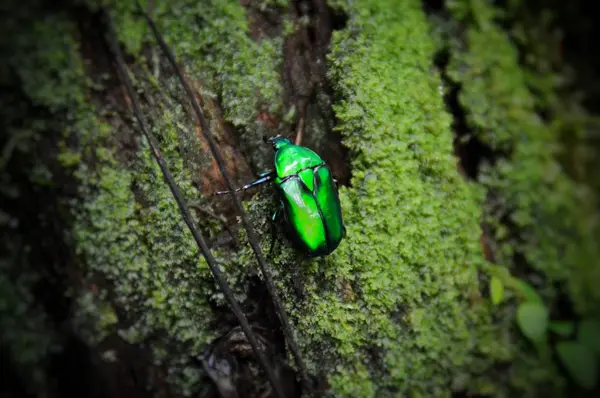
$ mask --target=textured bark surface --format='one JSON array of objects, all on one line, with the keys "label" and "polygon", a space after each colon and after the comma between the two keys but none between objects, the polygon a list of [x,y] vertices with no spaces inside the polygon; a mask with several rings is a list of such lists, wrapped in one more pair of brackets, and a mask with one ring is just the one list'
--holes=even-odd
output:
[{"label": "textured bark surface", "polygon": [[[4,130],[0,143],[2,253],[0,259],[0,391],[8,396],[173,397],[271,397],[269,384],[185,224],[134,119],[129,96],[118,76],[99,12],[103,6],[112,16],[141,105],[166,161],[254,331],[288,396],[534,396],[595,395],[558,359],[556,345],[581,337],[582,325],[600,319],[598,177],[599,58],[591,38],[595,28],[584,6],[534,2],[343,0],[190,1],[152,2],[152,17],[175,54],[206,115],[228,171],[241,186],[272,165],[272,151],[262,138],[284,134],[321,154],[338,180],[347,236],[337,250],[326,258],[310,259],[292,248],[282,234],[268,261],[313,384],[311,393],[302,385],[276,313],[229,197],[212,195],[226,187],[181,86],[132,1],[35,2],[8,1],[0,29],[0,116]],[[245,208],[266,254],[271,246],[271,216],[277,205],[272,187],[244,193]],[[549,313],[550,325],[542,343],[532,344],[520,331],[517,316],[521,303],[540,301]]]}]

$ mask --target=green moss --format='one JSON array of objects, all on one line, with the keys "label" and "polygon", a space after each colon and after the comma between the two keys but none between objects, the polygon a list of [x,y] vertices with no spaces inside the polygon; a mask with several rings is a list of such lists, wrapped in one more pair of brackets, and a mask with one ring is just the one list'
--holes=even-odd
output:
[{"label": "green moss", "polygon": [[60,340],[52,328],[52,323],[43,309],[36,301],[32,291],[40,276],[29,262],[30,258],[29,253],[31,248],[17,246],[13,235],[14,231],[7,232],[7,224],[0,223],[4,233],[4,239],[8,240],[14,246],[7,248],[12,251],[4,252],[0,260],[0,343],[10,356],[13,367],[13,372],[28,381],[27,391],[41,397],[48,396],[48,390],[53,381],[48,378],[43,366],[50,355],[60,350]]},{"label": "green moss", "polygon": [[[356,29],[361,33],[354,39],[342,34],[335,38],[332,74],[343,99],[336,108],[344,143],[357,154],[352,164],[353,176],[350,189],[341,192],[349,236],[334,258],[331,271],[360,286],[359,299],[347,309],[346,316],[351,316],[353,327],[348,332],[354,346],[367,350],[377,347],[384,352],[383,363],[389,371],[379,388],[397,386],[410,393],[439,395],[446,391],[454,373],[466,365],[472,349],[470,328],[476,317],[465,316],[471,306],[468,295],[477,287],[475,267],[483,261],[478,244],[481,193],[464,182],[457,172],[452,150],[450,124],[439,90],[440,78],[432,73],[432,61],[435,48],[418,1],[397,9],[391,2],[380,1],[375,6],[360,2],[349,10],[351,17],[349,31]],[[337,334],[332,324],[326,334]]]},{"label": "green moss", "polygon": [[594,241],[598,234],[598,227],[593,210],[595,200],[587,188],[571,179],[559,162],[561,123],[545,124],[536,113],[536,100],[529,90],[527,76],[519,65],[516,50],[506,34],[495,23],[496,11],[484,2],[476,1],[468,4],[451,3],[451,9],[458,20],[466,24],[465,35],[462,41],[455,41],[450,69],[452,78],[463,86],[458,99],[466,111],[469,127],[477,137],[495,150],[503,151],[507,154],[494,169],[484,169],[481,181],[496,197],[486,210],[488,220],[495,225],[505,215],[519,232],[520,240],[507,237],[502,228],[498,229],[496,239],[502,243],[497,251],[499,262],[516,271],[514,253],[523,255],[528,265],[546,280],[542,288],[550,303],[557,297],[552,288],[553,283],[561,283],[579,313],[587,315],[598,315],[600,310],[600,297],[595,286],[600,277],[599,268],[594,264],[600,253]]},{"label": "green moss", "polygon": [[[282,57],[283,37],[263,38],[258,42],[251,39],[246,13],[239,1],[231,0],[223,1],[215,0],[200,2],[185,0],[168,1],[153,4],[153,19],[187,75],[192,79],[203,97],[217,99],[225,120],[236,128],[241,137],[245,152],[249,154],[252,165],[257,171],[267,167],[268,149],[262,144],[261,136],[273,134],[258,117],[259,112],[266,112],[280,118],[285,114],[280,76]],[[124,44],[127,51],[135,55],[139,53],[144,43],[154,44],[153,55],[158,60],[160,51],[144,20],[136,14],[137,7],[134,1],[108,2],[115,24],[118,37]],[[266,1],[258,7],[282,6],[281,2]],[[286,131],[287,122],[281,131]],[[160,73],[155,69],[156,78]]]},{"label": "green moss", "polygon": [[[515,335],[511,291],[502,306],[494,307],[480,292],[477,270],[489,270],[480,245],[482,217],[494,223],[501,244],[498,253],[501,270],[518,271],[512,255],[520,252],[543,279],[542,295],[551,302],[557,296],[553,282],[567,291],[581,314],[597,314],[597,254],[586,223],[593,221],[577,193],[579,188],[556,163],[558,131],[541,122],[535,114],[536,99],[529,91],[514,48],[494,22],[493,10],[480,1],[452,8],[454,18],[466,26],[466,37],[453,43],[449,75],[463,86],[460,99],[471,129],[484,143],[507,153],[506,159],[483,173],[480,184],[466,181],[458,174],[452,144],[451,118],[444,106],[441,80],[432,64],[437,47],[419,2],[366,1],[334,2],[349,15],[348,27],[334,34],[329,66],[339,133],[351,156],[352,182],[340,192],[348,234],[340,247],[328,258],[310,260],[283,244],[275,248],[272,271],[312,374],[325,373],[335,396],[449,396],[454,393],[535,395],[540,389],[562,387],[555,368]],[[88,82],[73,35],[74,27],[63,14],[51,13],[41,19],[37,8],[25,10],[16,24],[3,26],[3,33],[2,53],[10,54],[10,70],[22,82],[26,105],[3,107],[0,111],[10,129],[12,143],[3,150],[1,164],[27,152],[34,160],[41,139],[47,131],[57,132],[57,163],[74,174],[79,184],[77,200],[68,199],[75,221],[70,237],[79,257],[85,286],[97,282],[98,293],[75,289],[73,326],[91,346],[116,333],[127,341],[150,347],[153,363],[167,367],[167,381],[177,395],[193,395],[203,371],[190,365],[190,356],[199,353],[221,331],[216,324],[224,301],[177,210],[176,205],[144,140],[120,123],[109,124],[87,96],[99,82]],[[240,2],[182,2],[155,4],[154,17],[188,73],[201,83],[203,96],[217,98],[226,119],[241,131],[256,168],[267,168],[257,113],[266,108],[280,116],[284,114],[279,76],[282,38],[252,41]],[[188,201],[210,210],[210,205],[191,184],[209,160],[200,151],[192,120],[180,104],[183,97],[175,79],[149,67],[141,57],[130,66],[138,88],[151,103],[144,110],[171,171]],[[54,335],[43,335],[50,325],[31,294],[38,272],[3,258],[0,264],[2,343],[10,347],[19,367],[34,376],[34,389],[43,390],[46,382],[38,363],[55,349]],[[130,2],[113,4],[119,38],[135,56],[150,37]],[[247,274],[256,263],[248,248],[238,253],[216,253],[239,301],[246,300]],[[271,247],[269,217],[277,205],[270,190],[246,204],[265,253]],[[53,186],[53,174],[40,157],[27,171],[33,183]],[[523,241],[514,240],[497,220],[507,212],[522,233]],[[213,239],[221,226],[215,219],[196,219],[203,233]],[[2,174],[3,195],[19,195],[9,176]],[[499,210],[483,204],[486,191],[494,193],[500,202]],[[33,106],[49,114],[31,117]],[[317,122],[313,132],[327,130]]]},{"label": "green moss", "polygon": [[[84,285],[97,284],[97,294],[74,287],[72,326],[92,348],[116,332],[131,343],[144,343],[157,353],[166,346],[170,354],[167,358],[157,358],[159,364],[167,367],[172,388],[185,396],[191,395],[203,370],[189,364],[192,355],[200,353],[219,331],[211,329],[214,316],[213,307],[223,304],[224,300],[180,215],[175,202],[144,140],[133,140],[137,149],[126,151],[120,144],[133,133],[120,123],[109,124],[98,116],[101,112],[89,100],[90,82],[86,76],[74,37],[75,28],[61,12],[50,13],[44,18],[36,18],[35,9],[28,9],[20,23],[8,28],[15,40],[1,49],[11,54],[11,69],[23,83],[24,96],[35,108],[43,110],[42,117],[34,117],[30,107],[17,104],[12,108],[3,108],[16,151],[33,157],[30,178],[34,184],[54,184],[53,176],[48,167],[49,156],[35,158],[36,145],[48,130],[59,137],[56,163],[73,173],[79,184],[77,199],[69,198],[69,207],[75,220],[71,231],[64,231],[81,261]],[[2,335],[2,343],[12,348],[11,356],[19,367],[34,376],[36,390],[44,390],[42,360],[51,351],[53,335],[46,331],[45,315],[36,308],[30,291],[39,275],[33,270],[21,268],[13,281],[2,264],[2,296],[8,306],[2,310],[2,323],[11,329]],[[197,194],[189,168],[191,161],[180,154],[198,144],[194,130],[181,106],[173,106],[176,100],[167,97],[162,103],[154,85],[140,82],[138,87],[157,101],[146,111],[151,127],[159,138],[162,153],[181,190],[191,203],[204,207],[208,206]],[[202,231],[211,237],[219,229],[215,220],[202,220]],[[234,286],[238,297],[243,301],[245,289],[240,278]],[[127,48],[134,53],[138,43],[132,39]],[[135,72],[147,77],[142,67],[135,65]]]},{"label": "green moss", "polygon": [[[178,369],[190,361],[190,355],[197,354],[215,337],[210,325],[215,320],[211,305],[221,303],[222,299],[187,227],[182,220],[177,206],[145,141],[141,139],[136,156],[126,164],[115,162],[112,150],[101,147],[95,152],[95,168],[91,171],[84,162],[79,171],[82,201],[74,207],[78,218],[73,229],[78,252],[85,259],[89,277],[100,275],[110,283],[112,299],[116,306],[124,311],[127,320],[116,325],[105,323],[101,310],[97,315],[97,321],[112,329],[128,342],[171,347],[179,352],[167,358],[166,366]],[[192,178],[179,151],[183,141],[176,126],[182,117],[181,109],[165,110],[165,108],[153,109],[152,127],[161,141],[161,151],[182,193],[191,201],[198,203],[196,190],[192,185]],[[180,374],[184,379],[172,379],[174,388],[183,388],[185,376]],[[203,221],[202,226],[206,231],[214,230],[215,222]],[[112,134],[128,134],[113,129]],[[189,389],[180,393],[192,394]],[[166,336],[158,339],[154,336]]]},{"label": "green moss", "polygon": [[[35,202],[24,196],[28,194],[40,195],[52,192],[54,182],[52,172],[44,162],[51,145],[40,145],[47,132],[56,130],[60,124],[55,118],[67,118],[71,116],[68,110],[71,104],[83,98],[68,87],[80,77],[79,63],[70,53],[58,50],[76,48],[71,32],[72,27],[62,15],[42,14],[38,2],[31,2],[24,8],[17,2],[6,2],[1,6],[10,10],[12,18],[5,18],[0,28],[0,57],[2,61],[2,76],[3,94],[0,112],[3,135],[1,140],[2,152],[0,159],[0,191],[2,240],[0,262],[0,343],[3,354],[3,364],[11,368],[9,377],[16,375],[22,378],[27,393],[42,397],[50,396],[55,382],[45,373],[50,357],[60,352],[62,340],[50,315],[46,313],[46,304],[38,301],[39,289],[55,265],[54,259],[41,258],[36,251],[42,243],[30,240],[35,234],[25,230],[29,224],[10,212],[16,202],[23,200],[24,205]],[[36,218],[43,230],[48,221],[41,215]]]},{"label": "green moss", "polygon": [[[420,3],[416,1],[399,7],[393,2],[354,2],[346,8],[350,17],[347,29],[334,35],[331,58],[331,77],[338,100],[334,107],[343,141],[353,154],[351,188],[341,188],[340,193],[348,235],[337,250],[327,258],[311,261],[285,248],[274,259],[274,272],[297,331],[301,348],[313,372],[326,371],[336,396],[381,396],[401,392],[417,395],[447,396],[451,394],[450,384],[457,383],[457,389],[466,389],[478,372],[471,364],[477,359],[479,370],[491,366],[495,358],[507,359],[502,344],[508,344],[493,328],[486,328],[490,315],[479,297],[476,269],[485,262],[479,245],[482,191],[462,178],[457,171],[452,149],[451,117],[446,113],[439,87],[442,81],[433,71],[432,61],[435,49]],[[274,207],[264,208],[256,204],[250,207],[258,225]],[[460,386],[456,380],[468,380]]]},{"label": "green moss", "polygon": [[[191,355],[200,353],[219,331],[211,329],[215,319],[212,307],[224,304],[224,299],[200,255],[154,160],[144,140],[137,142],[138,149],[130,153],[118,153],[119,141],[131,134],[122,124],[109,125],[98,117],[99,112],[89,100],[88,86],[102,87],[86,78],[73,33],[74,28],[61,13],[50,13],[43,19],[36,19],[34,9],[26,11],[18,8],[27,24],[15,18],[15,26],[4,26],[11,33],[2,37],[16,37],[15,42],[3,43],[3,51],[10,55],[12,69],[24,84],[25,95],[34,105],[50,112],[49,118],[31,118],[25,109],[6,109],[6,125],[17,126],[20,119],[31,120],[31,135],[11,130],[12,147],[21,152],[33,151],[44,130],[50,128],[60,133],[58,163],[74,173],[79,182],[79,199],[69,201],[75,220],[71,237],[78,255],[83,261],[84,279],[98,284],[98,294],[75,291],[73,328],[93,347],[115,332],[131,343],[143,342],[156,353],[168,348],[169,356],[154,358],[162,365],[166,365],[173,388],[185,395],[193,394],[202,370],[188,365]],[[252,42],[247,35],[243,10],[239,4],[217,2],[210,7],[180,4],[168,9],[176,14],[160,15],[159,22],[181,28],[169,30],[167,40],[177,40],[176,52],[187,62],[198,57],[204,60],[192,71],[208,82],[205,89],[218,91],[222,96],[226,115],[232,122],[252,124],[261,105],[268,104],[276,108],[279,88],[275,62],[276,41]],[[173,94],[177,79],[169,79],[165,86],[156,83],[163,78],[145,71],[142,61],[134,70],[141,75],[137,86],[156,101],[146,112],[151,127],[159,138],[162,152],[180,188],[190,203],[209,209],[193,187],[190,168],[203,166],[206,160],[201,155],[191,159],[182,155],[199,152],[193,125],[178,102],[182,92]],[[118,36],[132,55],[138,53],[147,31],[133,14],[132,4],[120,3],[115,11]],[[11,341],[10,336],[26,336],[26,329],[44,334],[44,315],[36,316],[32,301],[20,296],[24,304],[13,310],[29,309],[19,317],[3,312],[3,319],[16,330],[3,336],[3,344]],[[33,375],[43,375],[43,369],[31,367],[48,353],[50,335],[23,351],[23,345],[11,343],[17,363]],[[32,166],[30,177],[35,184],[52,183],[52,175],[43,160]],[[244,269],[228,270],[228,277],[240,302],[245,298]],[[220,226],[215,220],[202,220],[201,229],[212,238]],[[180,9],[195,21],[189,25],[181,21]],[[23,272],[23,280],[34,280],[37,274]],[[195,17],[206,18],[207,26],[196,24]],[[6,288],[6,300],[19,296]],[[2,162],[7,162],[12,154],[5,151]],[[121,318],[116,317],[113,305],[120,310]],[[28,323],[35,323],[38,327],[28,328]],[[26,294],[27,288],[14,290]],[[22,323],[29,316],[32,322]],[[226,38],[221,48],[221,36]],[[259,85],[262,95],[256,95]]]},{"label": "green moss", "polygon": [[284,114],[282,91],[279,75],[282,59],[283,37],[277,37],[256,42],[250,37],[246,14],[238,1],[213,1],[201,2],[182,0],[177,2],[155,4],[153,16],[160,30],[190,77],[199,84],[201,94],[206,97],[218,99],[225,120],[235,126],[241,136],[248,153],[252,154],[253,165],[258,169],[266,168],[265,149],[260,137],[267,131],[263,123],[258,120],[257,116],[260,111],[267,111],[276,115]]},{"label": "green moss", "polygon": [[115,327],[118,322],[118,318],[113,307],[107,302],[106,297],[100,298],[92,292],[86,292],[79,294],[76,298],[76,304],[73,306],[76,312],[73,317],[73,326],[78,331],[79,335],[90,347],[94,347],[100,343],[111,334],[115,332]]}]

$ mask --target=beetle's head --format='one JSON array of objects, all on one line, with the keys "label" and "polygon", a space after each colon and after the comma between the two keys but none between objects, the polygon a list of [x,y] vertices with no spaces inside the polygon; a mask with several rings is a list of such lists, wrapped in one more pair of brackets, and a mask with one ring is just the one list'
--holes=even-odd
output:
[{"label": "beetle's head", "polygon": [[283,146],[291,144],[291,141],[287,138],[283,136],[279,135],[276,136],[268,138],[265,139],[265,142],[270,143],[275,151],[279,150]]}]

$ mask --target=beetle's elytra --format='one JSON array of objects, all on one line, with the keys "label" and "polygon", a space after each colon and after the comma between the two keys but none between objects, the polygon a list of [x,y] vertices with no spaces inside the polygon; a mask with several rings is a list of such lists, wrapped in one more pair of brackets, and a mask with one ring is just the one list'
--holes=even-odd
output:
[{"label": "beetle's elytra", "polygon": [[[321,256],[329,254],[336,249],[345,234],[339,198],[336,186],[329,169],[321,157],[311,150],[305,147],[293,144],[288,138],[277,136],[269,139],[275,152],[274,162],[275,170],[264,172],[260,174],[258,179],[238,189],[243,190],[274,180],[279,193],[281,208],[274,214],[274,219],[282,214],[286,224],[288,233],[297,246],[311,256]],[[217,192],[221,194],[226,192]]]}]

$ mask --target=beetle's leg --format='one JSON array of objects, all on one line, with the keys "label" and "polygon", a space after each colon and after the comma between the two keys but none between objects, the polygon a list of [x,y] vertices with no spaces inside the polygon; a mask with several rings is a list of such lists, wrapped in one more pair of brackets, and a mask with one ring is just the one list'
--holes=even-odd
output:
[{"label": "beetle's leg", "polygon": [[271,229],[271,246],[268,255],[269,259],[271,257],[277,238],[277,227],[276,223],[281,214],[282,209],[281,207],[273,214],[272,218]]},{"label": "beetle's leg", "polygon": [[258,177],[261,178],[269,175],[273,176],[275,173],[275,171],[273,170],[267,170],[258,174]]},{"label": "beetle's leg", "polygon": [[339,189],[339,184],[337,179],[333,177],[332,178],[332,179],[334,183],[335,188],[338,189]]},{"label": "beetle's leg", "polygon": [[[275,171],[270,170],[260,173],[258,176],[259,178],[235,190],[235,192],[244,191],[253,187],[261,185],[272,180],[275,175]],[[213,195],[221,195],[226,194],[231,192],[229,191],[218,191]]]},{"label": "beetle's leg", "polygon": [[275,223],[280,216],[281,216],[282,208],[281,206],[273,215],[272,218],[273,223]]}]

